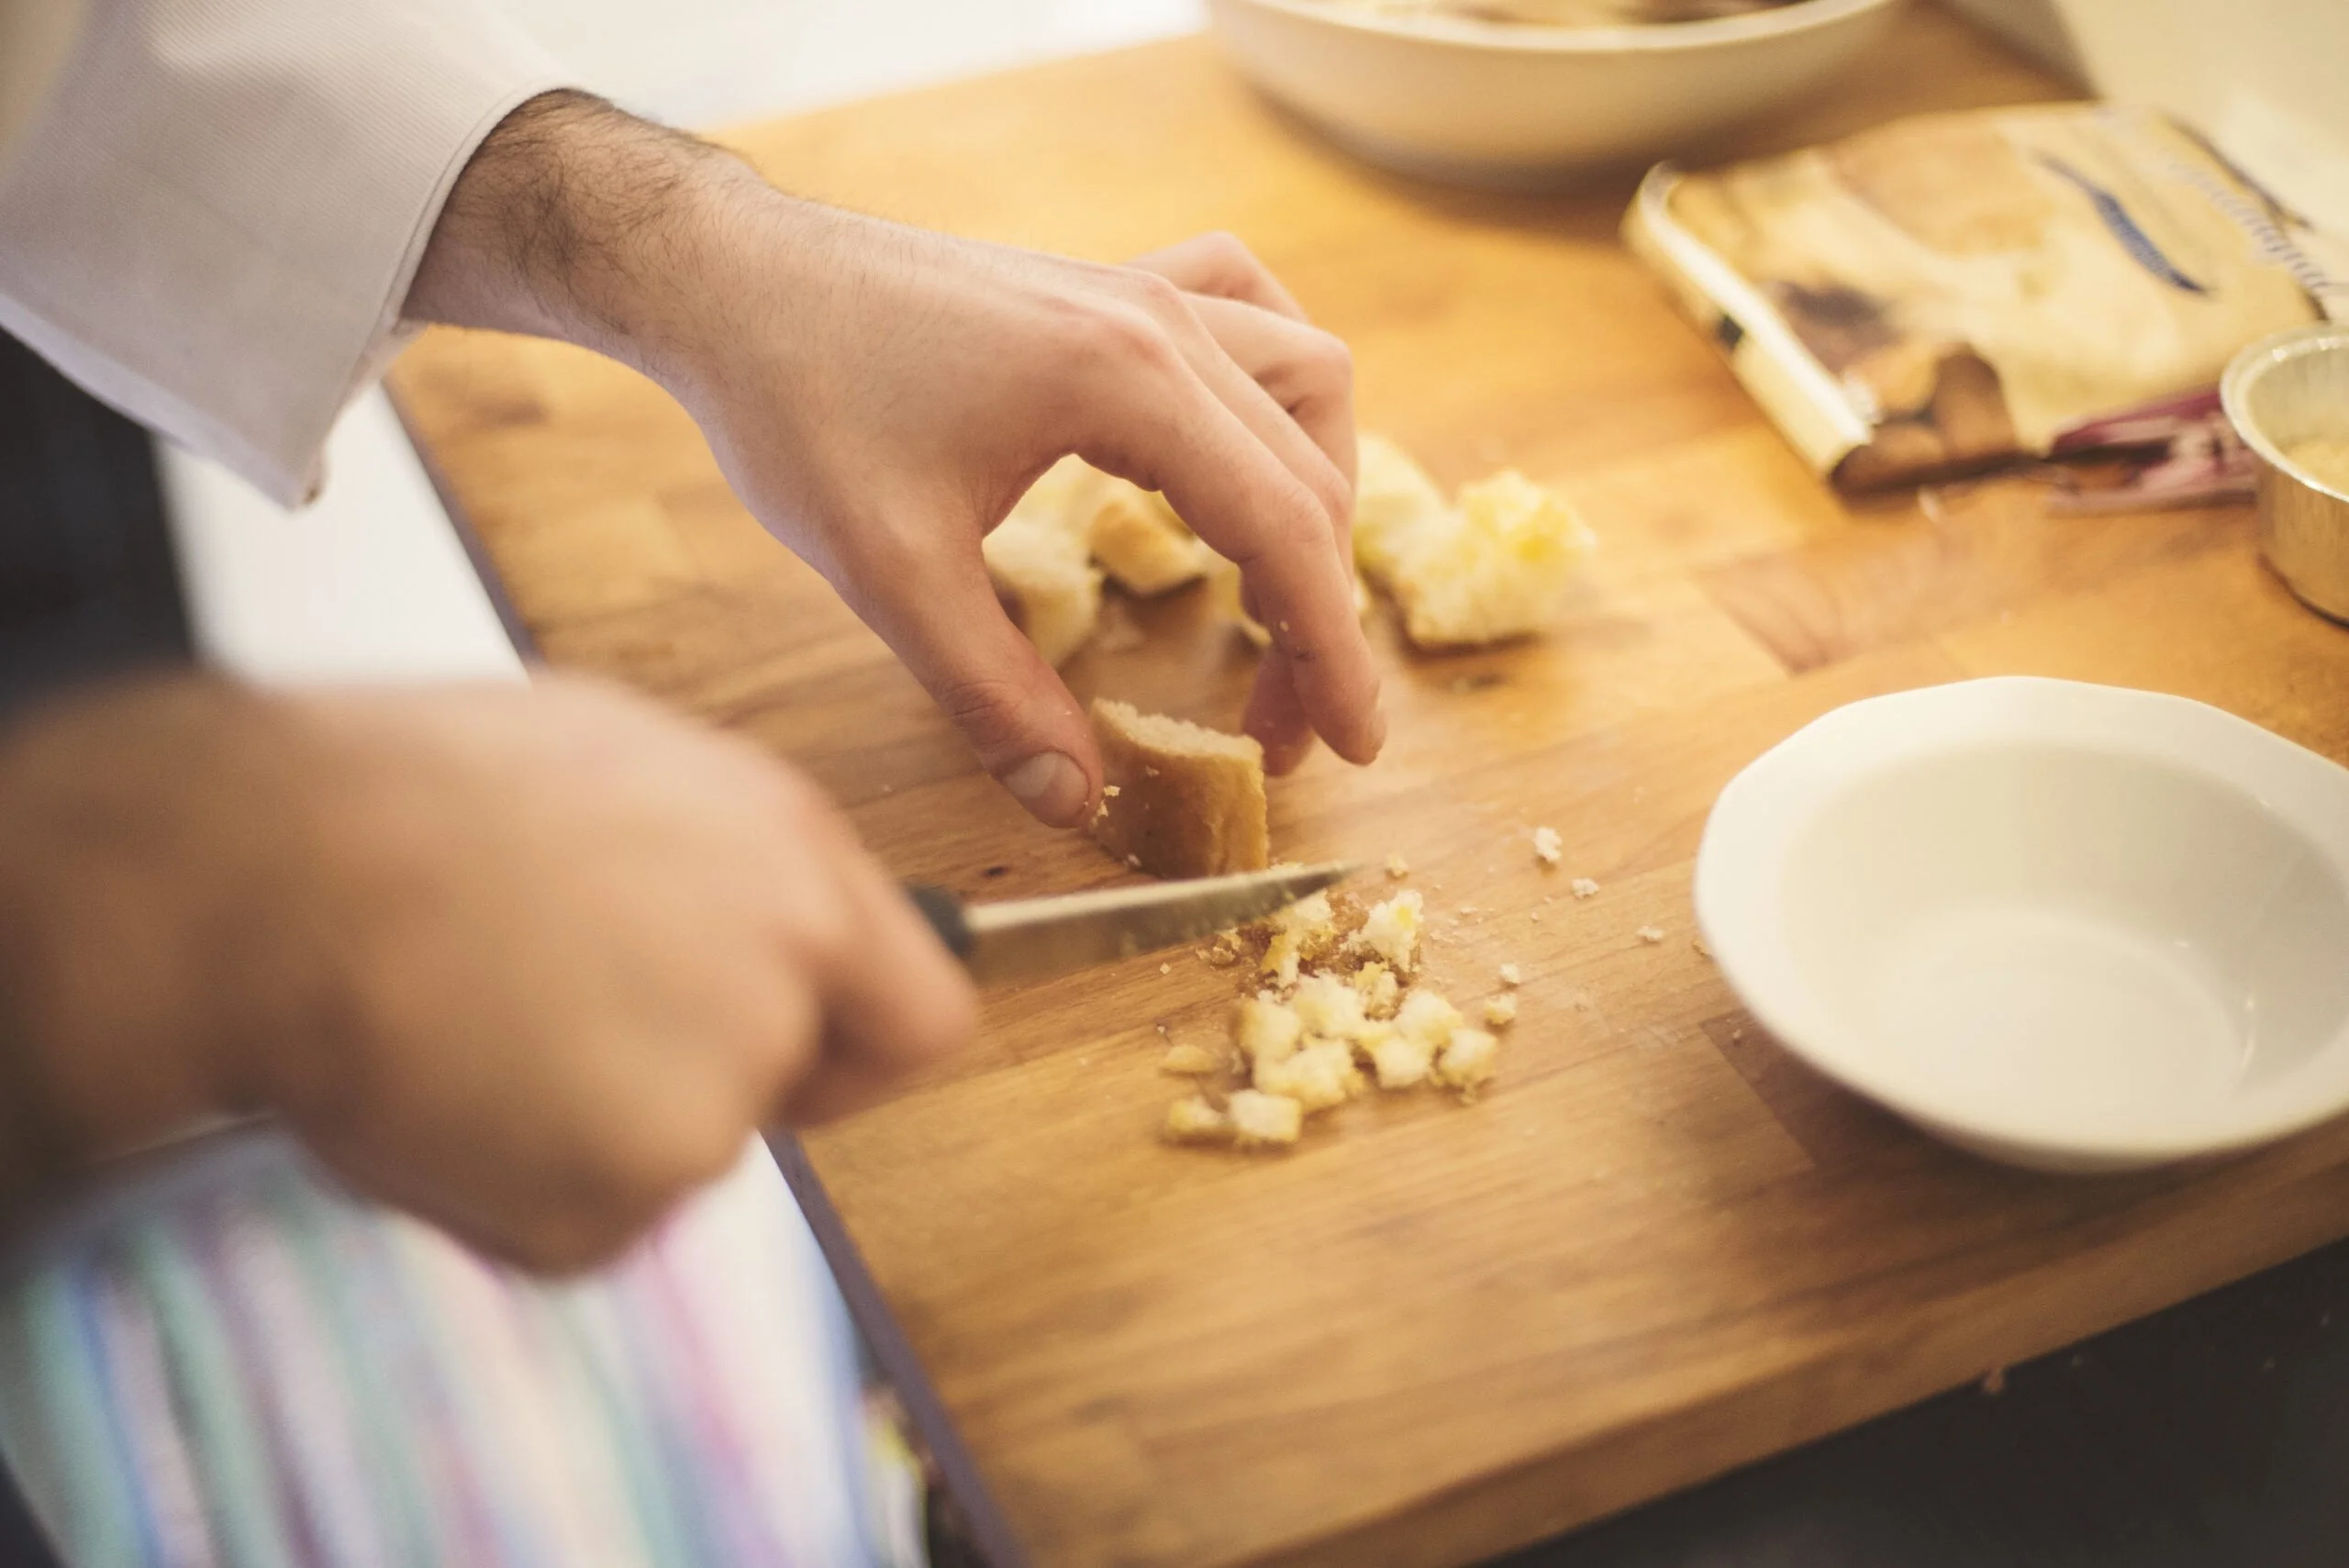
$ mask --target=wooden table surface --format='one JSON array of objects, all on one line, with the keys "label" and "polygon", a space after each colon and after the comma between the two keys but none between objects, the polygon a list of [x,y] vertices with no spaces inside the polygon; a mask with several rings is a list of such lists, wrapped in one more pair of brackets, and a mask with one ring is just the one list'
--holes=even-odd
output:
[{"label": "wooden table surface", "polygon": [[[809,1138],[808,1157],[1011,1530],[1039,1564],[1456,1563],[1587,1520],[2170,1303],[2349,1231],[2349,1128],[2334,1127],[2217,1168],[2088,1182],[2009,1173],[1944,1150],[1812,1076],[1758,1034],[1691,939],[1690,864],[1710,802],[1737,769],[1809,719],[1855,697],[1974,675],[2029,672],[2164,689],[2211,701],[2335,757],[2349,758],[2349,633],[2300,609],[2258,563],[2243,508],[2056,518],[2014,483],[1851,506],[1809,475],[1613,238],[1628,183],[1548,199],[1467,196],[1395,181],[1347,161],[1244,91],[1205,41],[1192,39],[858,106],[743,132],[738,142],[792,189],[956,231],[1110,259],[1213,227],[1241,234],[1356,350],[1362,414],[1455,483],[1511,463],[1572,492],[1604,540],[1586,594],[1547,639],[1464,657],[1411,657],[1379,626],[1393,739],[1367,772],[1319,757],[1272,790],[1275,852],[1297,859],[1401,853],[1443,920],[1431,972],[1458,1000],[1481,998],[1505,960],[1528,976],[1497,1090],[1471,1110],[1432,1096],[1378,1098],[1337,1111],[1288,1156],[1257,1160],[1162,1146],[1162,1037],[1215,1039],[1233,989],[1228,972],[1153,960],[990,999],[979,1049],[895,1103]],[[436,331],[398,367],[400,402],[547,659],[611,674],[789,756],[842,799],[891,871],[989,895],[1068,889],[1114,876],[1088,843],[1033,827],[996,789],[887,652],[732,501],[685,415],[629,372],[559,346]],[[1915,108],[2041,99],[2056,88],[1938,12],[1920,10],[1838,91],[1747,143],[1790,147]],[[1231,727],[1248,656],[1181,597],[1137,611],[1144,645],[1078,659],[1072,684]],[[1545,875],[1527,846],[1537,823],[1563,834],[1565,866]],[[1587,904],[1563,895],[1576,874],[1604,884]]]}]

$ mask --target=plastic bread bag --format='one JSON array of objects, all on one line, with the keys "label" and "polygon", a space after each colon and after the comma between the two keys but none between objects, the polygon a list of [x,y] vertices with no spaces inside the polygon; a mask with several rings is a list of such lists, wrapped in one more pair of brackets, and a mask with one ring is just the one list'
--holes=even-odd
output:
[{"label": "plastic bread bag", "polygon": [[1936,115],[1898,120],[1836,143],[1692,174],[1661,165],[1647,176],[1625,221],[1625,239],[1727,354],[1736,373],[1808,462],[1844,489],[1862,490],[2049,460],[2064,461],[2075,489],[2124,505],[2226,495],[2242,482],[2242,455],[2217,408],[2214,385],[2232,354],[2254,339],[2326,316],[2349,317],[2349,246],[2312,229],[2180,126],[2151,109],[2082,103]]}]

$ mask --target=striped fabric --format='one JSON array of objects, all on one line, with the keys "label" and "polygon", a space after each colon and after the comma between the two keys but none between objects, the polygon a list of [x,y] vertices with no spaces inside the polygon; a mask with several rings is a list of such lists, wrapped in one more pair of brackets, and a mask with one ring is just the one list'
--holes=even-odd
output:
[{"label": "striped fabric", "polygon": [[106,1197],[10,1261],[0,1279],[0,1450],[72,1568],[571,1568],[581,1564],[849,1568],[876,1562],[853,1340],[813,1242],[763,1147],[610,1272],[584,1283],[549,1284],[490,1265],[421,1223],[353,1202],[273,1134],[244,1134]]}]

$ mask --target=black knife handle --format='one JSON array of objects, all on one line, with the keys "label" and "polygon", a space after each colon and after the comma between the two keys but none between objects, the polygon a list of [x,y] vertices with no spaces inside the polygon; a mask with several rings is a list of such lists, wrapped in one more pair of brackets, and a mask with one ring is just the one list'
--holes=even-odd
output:
[{"label": "black knife handle", "polygon": [[948,890],[928,884],[907,884],[905,891],[942,943],[957,959],[968,957],[974,944],[974,939],[964,917],[963,900]]}]

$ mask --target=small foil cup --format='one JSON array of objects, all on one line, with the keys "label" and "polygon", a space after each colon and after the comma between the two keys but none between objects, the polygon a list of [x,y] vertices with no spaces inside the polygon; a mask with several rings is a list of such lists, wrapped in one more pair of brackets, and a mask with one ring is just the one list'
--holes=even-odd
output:
[{"label": "small foil cup", "polygon": [[2248,346],[2232,360],[2221,384],[2223,406],[2234,427],[2258,460],[2257,506],[2263,553],[2272,568],[2301,601],[2332,619],[2349,621],[2349,491],[2322,482],[2296,464],[2288,454],[2299,443],[2318,439],[2349,439],[2349,324],[2320,324],[2282,332]]}]

